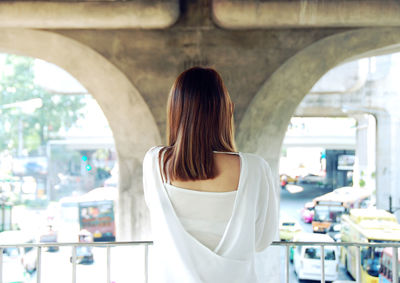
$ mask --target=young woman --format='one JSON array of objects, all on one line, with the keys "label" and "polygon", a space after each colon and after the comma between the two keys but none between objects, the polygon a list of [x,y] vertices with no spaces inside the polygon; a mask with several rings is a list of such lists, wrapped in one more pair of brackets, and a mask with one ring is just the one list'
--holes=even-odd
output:
[{"label": "young woman", "polygon": [[146,154],[143,165],[144,195],[151,216],[154,245],[154,254],[152,258],[156,262],[155,268],[150,275],[154,277],[152,282],[185,283],[245,283],[268,282],[268,278],[264,278],[256,267],[260,253],[276,239],[278,227],[278,197],[269,165],[259,156],[247,153],[236,152],[233,135],[233,104],[219,74],[213,69],[196,67],[185,71],[177,78],[170,92],[167,112],[168,146],[151,148]]}]

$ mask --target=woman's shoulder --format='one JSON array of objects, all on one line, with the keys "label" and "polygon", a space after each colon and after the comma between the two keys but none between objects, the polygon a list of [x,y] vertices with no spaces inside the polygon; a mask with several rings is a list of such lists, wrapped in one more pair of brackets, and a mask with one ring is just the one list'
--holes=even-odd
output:
[{"label": "woman's shoulder", "polygon": [[151,147],[146,153],[145,156],[149,155],[153,155],[159,152],[164,146],[155,146]]},{"label": "woman's shoulder", "polygon": [[158,158],[160,150],[165,147],[161,146],[155,146],[153,147],[152,147],[146,152],[144,157],[143,164],[150,163],[151,163],[155,160],[158,160],[155,158]]},{"label": "woman's shoulder", "polygon": [[251,162],[265,165],[269,166],[268,162],[262,157],[260,155],[252,153],[247,153],[241,152],[242,155],[246,157],[247,161],[251,161]]},{"label": "woman's shoulder", "polygon": [[268,175],[272,174],[271,173],[271,168],[268,162],[261,156],[257,154],[251,153],[245,153],[241,152],[242,155],[245,156],[247,166],[249,170],[249,171],[253,171],[256,175],[257,173],[255,172],[261,172],[257,170],[261,170],[264,172]]}]

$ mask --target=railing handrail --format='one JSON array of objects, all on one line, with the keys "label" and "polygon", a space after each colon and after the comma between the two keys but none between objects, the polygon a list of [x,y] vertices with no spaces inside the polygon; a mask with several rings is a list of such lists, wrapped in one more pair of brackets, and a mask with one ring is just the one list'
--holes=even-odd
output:
[{"label": "railing handrail", "polygon": [[[56,246],[60,247],[65,246],[87,246],[106,247],[121,246],[144,245],[152,245],[154,241],[118,241],[116,242],[59,242],[37,243],[20,243],[0,244],[0,248],[17,247],[52,247]],[[385,247],[400,248],[400,243],[398,242],[375,243],[357,242],[333,242],[295,241],[275,241],[270,245],[275,246],[348,246],[371,247]]]},{"label": "railing handrail", "polygon": [[152,245],[154,241],[123,241],[119,242],[57,242],[35,243],[19,243],[1,244],[0,242],[0,248],[19,247],[52,247],[75,246],[79,247],[80,246],[84,246],[107,247],[121,246],[144,245]]},{"label": "railing handrail", "polygon": [[[105,247],[107,248],[107,282],[110,282],[110,248],[120,246],[138,246],[143,245],[145,248],[145,282],[148,283],[148,246],[153,244],[153,241],[125,241],[121,242],[92,242],[88,243],[84,242],[72,242],[60,243],[56,242],[48,243],[26,243],[4,244],[0,244],[0,283],[2,283],[3,267],[3,249],[11,247],[37,247],[37,283],[41,283],[41,250],[45,247],[59,247],[68,246],[72,247],[72,283],[76,283],[76,252],[78,247],[82,246]],[[360,247],[391,247],[393,250],[393,258],[397,258],[398,254],[398,248],[400,248],[400,243],[393,242],[379,243],[353,242],[320,242],[288,241],[275,241],[270,245],[275,246],[284,246],[286,251],[285,255],[286,259],[286,265],[285,269],[286,277],[286,282],[289,283],[289,267],[290,247],[295,246],[319,246],[321,249],[321,282],[325,283],[325,261],[324,250],[326,246],[346,247],[351,246],[355,247],[357,249],[356,256],[356,264],[357,272],[356,277],[357,282],[361,282],[360,263]],[[397,275],[398,267],[398,260],[392,260],[392,265],[393,273]],[[393,278],[393,283],[398,283],[398,279],[396,275]]]},{"label": "railing handrail", "polygon": [[275,241],[270,245],[277,246],[345,246],[345,247],[349,246],[370,247],[385,247],[400,248],[400,243],[398,242],[373,243],[359,242],[315,242],[309,241],[311,242],[297,241]]}]

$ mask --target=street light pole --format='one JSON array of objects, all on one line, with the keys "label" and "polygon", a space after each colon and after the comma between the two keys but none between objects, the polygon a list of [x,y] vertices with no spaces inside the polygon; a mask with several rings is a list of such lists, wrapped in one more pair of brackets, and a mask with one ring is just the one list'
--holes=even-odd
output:
[{"label": "street light pole", "polygon": [[19,157],[22,156],[23,150],[23,120],[21,115],[18,120],[18,153],[17,153]]}]

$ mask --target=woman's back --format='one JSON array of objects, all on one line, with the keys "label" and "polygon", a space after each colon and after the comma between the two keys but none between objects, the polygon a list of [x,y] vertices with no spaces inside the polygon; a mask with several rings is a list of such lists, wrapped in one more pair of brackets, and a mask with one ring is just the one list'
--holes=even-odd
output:
[{"label": "woman's back", "polygon": [[230,153],[214,152],[213,156],[215,164],[215,172],[216,177],[211,179],[201,180],[193,180],[185,181],[175,180],[171,180],[171,184],[178,187],[192,190],[210,192],[224,192],[233,191],[237,190],[239,182],[240,174],[240,160],[239,156],[235,153]]},{"label": "woman's back", "polygon": [[[255,253],[266,248],[276,237],[278,217],[277,204],[277,191],[273,185],[271,172],[267,163],[261,158],[253,154],[239,153],[240,159],[240,178],[233,204],[230,210],[229,220],[224,229],[222,237],[216,242],[217,246],[211,249],[203,244],[186,230],[169,197],[166,185],[161,175],[159,158],[160,146],[150,150],[146,155],[143,166],[145,198],[150,211],[153,229],[154,247],[156,254],[153,259],[158,261],[156,274],[160,277],[151,282],[180,282],[201,283],[238,282],[242,283],[253,282],[265,282],[258,277],[258,272],[255,268],[257,258]],[[210,192],[202,192],[187,190],[196,194],[215,194]]]}]

